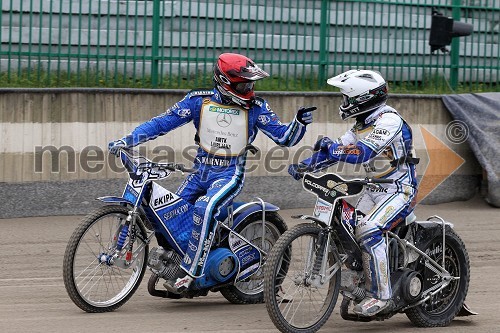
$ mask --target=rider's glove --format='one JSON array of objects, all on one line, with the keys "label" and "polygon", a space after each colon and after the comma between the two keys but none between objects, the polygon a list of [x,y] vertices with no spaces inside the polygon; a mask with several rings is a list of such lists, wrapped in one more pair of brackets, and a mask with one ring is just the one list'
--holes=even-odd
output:
[{"label": "rider's glove", "polygon": [[307,167],[305,164],[299,163],[301,164],[291,164],[288,169],[288,173],[296,180],[301,180],[305,174],[303,173],[307,171]]},{"label": "rider's glove", "polygon": [[312,123],[313,119],[312,112],[313,111],[317,109],[317,107],[313,106],[311,107],[301,107],[298,109],[296,117],[299,122],[304,125],[308,125],[308,124]]},{"label": "rider's glove", "polygon": [[126,142],[122,139],[118,140],[116,140],[109,143],[108,146],[109,152],[114,155],[118,156],[121,147],[122,148],[127,147],[127,146]]},{"label": "rider's glove", "polygon": [[316,142],[313,149],[315,150],[313,151],[324,151],[328,152],[329,149],[332,144],[334,143],[330,138],[326,137],[322,137],[321,139]]}]

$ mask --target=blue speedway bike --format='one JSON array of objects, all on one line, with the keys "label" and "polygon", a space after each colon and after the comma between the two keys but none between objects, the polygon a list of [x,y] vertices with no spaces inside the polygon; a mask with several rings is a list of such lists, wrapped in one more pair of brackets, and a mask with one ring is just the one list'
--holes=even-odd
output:
[{"label": "blue speedway bike", "polygon": [[[228,209],[227,216],[217,222],[216,233],[208,257],[203,276],[192,283],[189,289],[180,294],[172,294],[162,288],[158,288],[159,282],[176,274],[188,244],[192,227],[193,206],[156,182],[176,172],[193,172],[180,164],[152,162],[131,149],[122,149],[119,155],[130,177],[121,197],[108,196],[99,198],[105,205],[85,217],[70,238],[64,257],[63,272],[64,283],[69,296],[76,305],[86,312],[96,313],[114,311],[127,302],[140,285],[147,267],[152,271],[148,284],[148,291],[153,296],[168,298],[190,298],[207,295],[209,291],[220,292],[229,302],[239,304],[263,302],[263,265],[268,253],[281,234],[288,229],[278,213],[279,208],[260,199],[249,203],[236,202]],[[155,237],[158,245],[149,250],[149,245]],[[250,145],[249,150],[255,152],[256,148]]]}]

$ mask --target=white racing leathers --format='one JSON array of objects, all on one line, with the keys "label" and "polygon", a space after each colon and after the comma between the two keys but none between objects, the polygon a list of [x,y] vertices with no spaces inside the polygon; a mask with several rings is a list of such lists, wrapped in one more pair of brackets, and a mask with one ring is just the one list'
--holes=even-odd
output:
[{"label": "white racing leathers", "polygon": [[390,179],[394,180],[394,184],[382,184],[367,188],[357,204],[357,209],[366,214],[356,225],[356,236],[363,253],[363,262],[366,279],[366,290],[370,296],[384,300],[390,299],[392,295],[390,284],[386,245],[383,236],[384,231],[392,229],[402,221],[414,208],[417,186],[415,165],[418,161],[415,157],[413,150],[413,140],[411,128],[393,108],[384,105],[368,116],[364,123],[358,123],[329,147],[329,159],[351,163],[362,163],[364,167],[368,177]]}]

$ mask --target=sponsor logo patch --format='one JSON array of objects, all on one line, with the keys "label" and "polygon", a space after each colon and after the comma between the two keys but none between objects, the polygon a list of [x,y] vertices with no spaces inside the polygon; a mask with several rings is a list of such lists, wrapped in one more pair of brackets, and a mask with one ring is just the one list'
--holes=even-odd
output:
[{"label": "sponsor logo patch", "polygon": [[195,230],[192,230],[192,236],[195,240],[199,240],[200,234],[200,233]]},{"label": "sponsor logo patch", "polygon": [[316,183],[315,183],[308,179],[305,179],[304,182],[308,185],[321,191],[324,192],[325,197],[326,196],[328,195],[330,191],[329,189],[322,186]]},{"label": "sponsor logo patch", "polygon": [[167,212],[163,215],[164,220],[168,221],[169,220],[175,217],[183,214],[187,212],[189,208],[188,204],[185,204],[181,206],[171,210]]},{"label": "sponsor logo patch", "polygon": [[190,116],[191,114],[191,110],[189,109],[180,109],[182,110],[178,110],[177,113],[181,118],[185,118]]},{"label": "sponsor logo patch", "polygon": [[392,206],[388,206],[390,207],[387,207],[384,214],[380,219],[381,222],[385,222],[389,217],[395,210],[396,209]]},{"label": "sponsor logo patch", "polygon": [[188,265],[190,265],[192,262],[191,258],[186,254],[183,259],[183,262]]},{"label": "sponsor logo patch", "polygon": [[344,154],[345,155],[359,155],[361,154],[361,150],[355,146],[353,145],[350,145],[346,146],[338,146],[333,152],[333,154],[340,155]]},{"label": "sponsor logo patch", "polygon": [[198,90],[194,91],[191,91],[190,94],[192,96],[200,96],[213,95],[213,91],[209,90]]},{"label": "sponsor logo patch", "polygon": [[348,188],[347,184],[343,183],[338,183],[332,180],[328,180],[327,183],[327,187],[330,189],[335,189],[335,190],[344,194],[348,194]]},{"label": "sponsor logo patch", "polygon": [[270,122],[270,118],[268,116],[264,115],[260,115],[258,118],[258,120],[262,125],[266,125]]},{"label": "sponsor logo patch", "polygon": [[204,264],[207,258],[208,254],[210,250],[211,245],[214,234],[215,233],[211,232],[210,233],[207,238],[203,243],[203,254],[198,263],[198,266],[203,267]]},{"label": "sponsor logo patch", "polygon": [[386,136],[390,135],[390,132],[388,130],[384,129],[374,128],[372,132],[373,134]]},{"label": "sponsor logo patch", "polygon": [[234,109],[221,107],[213,105],[212,104],[209,108],[210,113],[211,112],[215,112],[223,114],[235,115],[239,115],[240,114],[240,110],[238,109]]},{"label": "sponsor logo patch", "polygon": [[247,245],[247,243],[237,236],[233,234],[230,234],[229,238],[229,242],[230,248],[233,252],[237,250],[245,245]]},{"label": "sponsor logo patch", "polygon": [[225,113],[222,113],[218,115],[216,120],[217,124],[221,127],[227,127],[232,123],[232,119],[230,115]]},{"label": "sponsor logo patch", "polygon": [[188,244],[189,249],[194,252],[195,251],[197,250],[197,246],[189,241]]},{"label": "sponsor logo patch", "polygon": [[175,199],[174,195],[172,193],[168,193],[160,197],[154,199],[152,203],[152,207],[156,209],[157,208],[168,204],[174,201]]},{"label": "sponsor logo patch", "polygon": [[215,166],[225,166],[223,167],[229,166],[231,161],[228,159],[217,158],[209,157],[203,156],[205,157],[197,158],[202,164],[203,164]]},{"label": "sponsor logo patch", "polygon": [[202,219],[199,215],[195,214],[193,214],[193,223],[196,225],[201,225],[202,221]]}]

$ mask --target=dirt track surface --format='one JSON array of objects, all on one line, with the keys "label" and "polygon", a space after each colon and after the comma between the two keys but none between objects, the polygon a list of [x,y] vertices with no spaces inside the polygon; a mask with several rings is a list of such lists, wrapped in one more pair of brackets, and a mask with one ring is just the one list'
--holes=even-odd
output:
[{"label": "dirt track surface", "polygon": [[[218,293],[212,293],[205,297],[189,300],[171,300],[151,297],[146,288],[149,270],[138,290],[129,302],[115,312],[102,314],[88,314],[76,307],[67,296],[62,279],[62,259],[67,242],[82,216],[65,217],[55,217],[8,219],[0,220],[1,239],[0,250],[0,332],[204,332],[277,332],[268,316],[264,305],[232,305]],[[471,281],[466,304],[480,315],[455,319],[450,327],[420,330],[420,332],[500,332],[500,225],[499,210],[490,207],[478,198],[469,201],[429,206],[417,206],[416,213],[420,220],[436,214],[454,223],[456,229],[465,242],[471,259]],[[397,315],[387,321],[364,323],[347,322],[341,319],[337,306],[330,319],[320,332],[413,332],[417,330],[404,315]],[[289,222],[291,215],[300,213],[311,214],[310,209],[285,210],[280,213]]]}]

